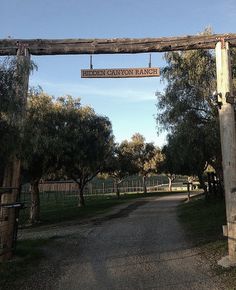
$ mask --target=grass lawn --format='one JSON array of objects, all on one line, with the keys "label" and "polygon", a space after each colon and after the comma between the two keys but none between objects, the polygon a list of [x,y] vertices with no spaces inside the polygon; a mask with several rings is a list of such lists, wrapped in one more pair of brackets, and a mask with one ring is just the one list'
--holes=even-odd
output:
[{"label": "grass lawn", "polygon": [[[41,210],[40,214],[41,224],[51,224],[59,222],[72,220],[77,219],[89,218],[96,215],[104,213],[113,207],[120,204],[139,198],[145,198],[151,196],[160,196],[168,193],[166,192],[150,192],[145,195],[141,193],[133,193],[121,194],[120,200],[114,195],[105,194],[107,195],[95,195],[85,196],[86,205],[84,208],[78,207],[78,201],[77,197],[67,198],[61,197],[57,195],[56,198],[52,198],[48,199],[41,195],[41,207],[40,205]],[[20,225],[27,224],[29,215],[29,206],[31,205],[26,203],[27,208],[20,211]]]},{"label": "grass lawn", "polygon": [[212,199],[208,201],[204,199],[192,199],[190,202],[180,205],[178,209],[178,216],[181,223],[183,224],[186,234],[192,245],[200,248],[203,255],[210,263],[212,268],[216,275],[219,275],[222,280],[225,284],[226,289],[236,289],[236,268],[224,269],[216,264],[223,256],[227,255],[227,240],[222,233],[222,225],[226,224],[225,209],[225,204],[223,199]]}]

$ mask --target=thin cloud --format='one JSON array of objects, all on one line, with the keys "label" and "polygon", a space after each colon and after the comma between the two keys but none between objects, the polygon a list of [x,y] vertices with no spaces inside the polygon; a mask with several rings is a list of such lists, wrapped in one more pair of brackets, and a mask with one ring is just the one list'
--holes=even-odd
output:
[{"label": "thin cloud", "polygon": [[102,97],[111,99],[116,100],[122,99],[122,101],[133,102],[138,102],[155,100],[155,91],[142,89],[131,89],[119,87],[106,87],[106,89],[99,87],[99,86],[79,84],[69,83],[60,83],[52,82],[41,80],[31,80],[30,85],[35,86],[40,85],[43,89],[49,93],[53,92],[53,94],[57,95],[61,95],[70,94],[74,96],[81,96],[83,99],[83,96],[92,97],[96,96],[97,97]]}]

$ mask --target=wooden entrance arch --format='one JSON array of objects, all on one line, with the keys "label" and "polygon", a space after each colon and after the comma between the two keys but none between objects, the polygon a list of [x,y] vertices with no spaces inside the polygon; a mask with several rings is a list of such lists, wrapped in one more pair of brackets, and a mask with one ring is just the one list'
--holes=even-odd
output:
[{"label": "wooden entrance arch", "polygon": [[[17,55],[18,63],[24,62],[29,63],[30,55],[55,55],[78,54],[102,54],[135,53],[160,52],[187,50],[204,49],[215,49],[216,55],[217,85],[217,92],[216,96],[221,104],[219,112],[224,180],[226,202],[227,224],[224,228],[224,232],[228,237],[228,256],[222,260],[230,264],[236,264],[236,142],[235,127],[234,104],[235,99],[232,95],[232,82],[230,58],[230,47],[236,47],[236,34],[216,34],[205,36],[194,36],[155,38],[133,39],[128,38],[116,39],[59,39],[55,40],[43,39],[6,39],[0,40],[0,56]],[[0,249],[5,246],[11,248],[13,235],[14,231],[10,222],[14,217],[12,213],[6,221],[0,221],[0,227],[7,229],[5,233],[1,232]],[[12,175],[5,187],[19,188],[19,178],[20,172],[19,167],[20,161],[15,158],[12,165]],[[18,86],[17,93],[19,98],[23,99],[25,106],[28,86],[29,71],[26,70],[22,76],[23,81]],[[7,203],[16,202],[17,190],[13,190],[12,195],[2,195],[2,202]],[[8,259],[11,255],[11,251],[1,256],[0,260]],[[24,107],[19,117],[22,118],[24,114]]]}]

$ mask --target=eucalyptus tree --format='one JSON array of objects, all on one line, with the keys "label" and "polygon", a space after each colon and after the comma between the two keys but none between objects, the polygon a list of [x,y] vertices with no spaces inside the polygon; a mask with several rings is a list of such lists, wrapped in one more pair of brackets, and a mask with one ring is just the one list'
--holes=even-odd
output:
[{"label": "eucalyptus tree", "polygon": [[110,161],[108,163],[108,167],[109,168],[105,169],[114,180],[115,184],[116,192],[117,197],[120,198],[120,185],[123,180],[129,176],[137,173],[137,168],[134,162],[132,153],[130,152],[129,147],[129,143],[126,141],[124,141],[119,144],[116,144],[113,154],[111,157]]},{"label": "eucalyptus tree", "polygon": [[60,150],[62,154],[59,157],[59,164],[66,176],[78,184],[79,200],[79,206],[85,206],[84,189],[87,183],[91,180],[106,167],[112,153],[114,144],[111,124],[107,117],[97,115],[91,107],[77,107],[78,102],[74,102],[71,98],[66,100],[62,98],[63,99],[58,100],[57,105],[66,110],[70,109],[70,117],[60,129],[60,133],[62,141]]},{"label": "eucalyptus tree", "polygon": [[[206,141],[206,137],[207,133],[203,127],[192,127],[190,133],[187,125],[186,127],[182,124],[181,126],[177,127],[175,131],[167,137],[168,143],[163,147],[162,151],[164,158],[161,169],[166,175],[170,177],[175,176],[176,174],[193,176],[198,176],[200,183],[206,194],[206,189],[203,177],[203,174],[208,164],[206,160],[210,159],[212,149],[208,145]],[[169,178],[169,185],[171,188],[171,181]]]},{"label": "eucalyptus tree", "polygon": [[40,218],[40,206],[39,183],[42,178],[54,170],[56,165],[58,150],[58,130],[59,116],[52,97],[46,94],[41,91],[37,92],[34,91],[29,94],[28,101],[28,105],[25,123],[24,124],[24,137],[22,149],[23,170],[24,180],[29,182],[31,185],[31,203],[29,220],[31,224],[38,222]]},{"label": "eucalyptus tree", "polygon": [[5,179],[11,179],[10,175],[15,174],[10,171],[13,171],[12,164],[14,158],[20,158],[21,142],[22,142],[23,120],[24,116],[23,112],[25,107],[25,100],[19,96],[19,85],[23,81],[21,78],[21,73],[25,70],[31,72],[38,67],[32,62],[26,63],[17,61],[17,58],[13,57],[4,58],[0,63],[0,137],[0,185],[3,180],[3,175],[5,171]]},{"label": "eucalyptus tree", "polygon": [[143,189],[144,193],[147,193],[147,188],[146,184],[147,176],[152,173],[156,173],[160,164],[160,162],[162,159],[161,153],[159,148],[155,147],[154,143],[149,143],[145,142],[145,138],[141,134],[137,133],[132,136],[131,140],[128,144],[129,151],[132,155],[133,162],[137,172],[142,176],[143,180]]},{"label": "eucalyptus tree", "polygon": [[20,105],[19,101],[16,97],[14,89],[15,87],[15,72],[16,62],[14,58],[8,58],[1,61],[0,66],[0,137],[1,135],[0,142],[0,185],[3,180],[4,168],[9,158],[12,156],[13,152],[17,152],[18,148],[19,140],[19,124],[14,123],[14,116],[19,110]]},{"label": "eucalyptus tree", "polygon": [[[221,157],[219,131],[218,112],[217,107],[212,98],[212,93],[216,87],[215,64],[215,59],[213,53],[207,50],[200,50],[196,51],[170,52],[165,54],[166,65],[162,70],[162,78],[166,86],[163,93],[157,93],[158,98],[157,103],[158,112],[156,117],[159,130],[165,129],[174,136],[169,138],[170,143],[176,142],[176,156],[178,151],[181,155],[171,161],[173,167],[177,170],[178,164],[172,163],[181,163],[185,158],[185,167],[187,159],[191,167],[196,167],[198,171],[198,176],[202,175],[203,164],[209,163],[216,169],[218,174],[221,175]],[[170,171],[170,164],[168,160],[168,166]]]}]

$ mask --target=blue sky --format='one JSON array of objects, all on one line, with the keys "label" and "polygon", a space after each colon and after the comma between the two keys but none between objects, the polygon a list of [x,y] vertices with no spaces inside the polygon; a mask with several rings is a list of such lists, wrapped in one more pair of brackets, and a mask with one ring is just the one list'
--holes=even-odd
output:
[{"label": "blue sky", "polygon": [[[204,0],[192,1],[182,0],[178,1],[172,0],[147,0],[143,1],[135,0],[0,0],[1,15],[0,20],[0,38],[99,38],[136,37],[156,37],[189,35],[199,33],[207,26],[211,26],[215,33],[235,32],[236,22],[236,0]],[[129,79],[80,79],[80,70],[89,67],[89,56],[79,55],[75,56],[50,56],[32,57],[39,69],[30,78],[30,85],[41,85],[46,92],[55,96],[69,94],[76,97],[81,97],[82,104],[91,105],[97,113],[108,116],[113,124],[113,130],[118,142],[125,139],[129,139],[135,132],[139,132],[145,136],[147,141],[154,141],[156,145],[163,145],[165,135],[157,136],[154,116],[156,112],[156,102],[155,91],[160,91],[164,88],[159,78]],[[93,57],[94,68],[144,67],[148,66],[148,54],[139,54],[137,55],[97,55]],[[163,54],[152,53],[152,66],[164,66]]]}]

